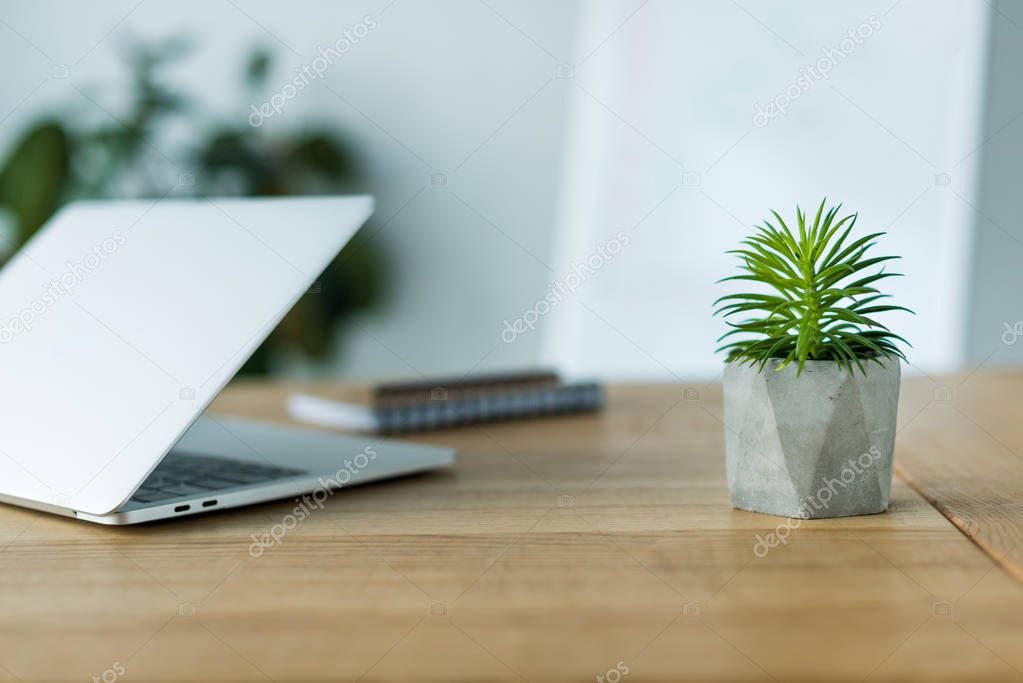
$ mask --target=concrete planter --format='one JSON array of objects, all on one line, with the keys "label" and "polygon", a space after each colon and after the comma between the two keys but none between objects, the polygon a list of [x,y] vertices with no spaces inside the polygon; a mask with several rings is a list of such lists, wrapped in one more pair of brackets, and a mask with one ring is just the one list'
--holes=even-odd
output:
[{"label": "concrete planter", "polygon": [[779,360],[769,361],[762,373],[755,367],[727,364],[724,376],[727,478],[733,507],[789,517],[822,518],[880,513],[888,508],[892,474],[892,460],[900,383],[899,359],[887,359],[883,367],[874,362],[864,363],[867,373],[842,371],[833,361],[808,361],[797,379],[795,362],[778,373]]}]

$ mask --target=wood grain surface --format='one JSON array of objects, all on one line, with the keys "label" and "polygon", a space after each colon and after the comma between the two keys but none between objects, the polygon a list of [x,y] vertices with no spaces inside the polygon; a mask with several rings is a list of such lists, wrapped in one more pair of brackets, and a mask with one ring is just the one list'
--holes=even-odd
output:
[{"label": "wood grain surface", "polygon": [[904,388],[904,403],[918,406],[919,413],[902,430],[897,462],[899,475],[909,483],[1014,576],[1023,582],[1023,372],[994,373],[986,372],[961,375],[947,378],[921,379]]},{"label": "wood grain surface", "polygon": [[[282,521],[295,505],[293,500],[139,527],[101,527],[12,507],[0,507],[0,680],[275,681],[595,681],[1023,680],[1023,591],[1012,577],[911,487],[896,479],[890,512],[876,516],[799,522],[778,545],[758,558],[755,545],[786,521],[729,508],[724,475],[720,388],[713,385],[614,386],[606,414],[436,432],[420,439],[459,448],[453,470],[341,491],[256,557],[250,553],[251,540]],[[970,520],[990,527],[987,545],[1010,544],[1018,530],[998,489],[972,488],[973,463],[998,464],[999,444],[966,420],[953,421],[931,405],[932,388],[922,383],[905,392],[898,445],[900,463],[916,485],[952,510],[970,497]],[[977,410],[1001,402],[987,415],[956,404],[1008,446],[1023,447],[1023,432],[1009,430],[1011,411],[1023,412],[1023,395],[1011,396],[1020,380],[999,376],[971,379]],[[235,384],[215,403],[215,411],[283,420],[283,402],[295,385]],[[325,396],[356,397],[365,393],[332,385],[302,385],[302,389]],[[936,458],[937,444],[947,449],[963,462],[947,474]]]}]

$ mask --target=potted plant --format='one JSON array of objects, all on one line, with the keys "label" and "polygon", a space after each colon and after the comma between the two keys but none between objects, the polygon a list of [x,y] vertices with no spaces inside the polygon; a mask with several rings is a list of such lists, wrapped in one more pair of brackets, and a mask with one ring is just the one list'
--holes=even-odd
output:
[{"label": "potted plant", "polygon": [[776,225],[766,220],[732,252],[738,256],[742,273],[722,280],[757,283],[756,291],[729,294],[718,299],[715,314],[726,318],[731,329],[719,339],[727,356],[724,377],[727,476],[733,507],[797,518],[818,518],[879,513],[887,509],[890,491],[902,352],[896,344],[907,342],[875,319],[876,314],[910,310],[886,303],[888,296],[877,289],[878,282],[898,275],[884,271],[884,264],[897,256],[867,256],[881,232],[853,237],[856,214],[837,219],[841,205],[825,210],[825,198],[811,223],[797,205],[793,230],[772,210]]}]

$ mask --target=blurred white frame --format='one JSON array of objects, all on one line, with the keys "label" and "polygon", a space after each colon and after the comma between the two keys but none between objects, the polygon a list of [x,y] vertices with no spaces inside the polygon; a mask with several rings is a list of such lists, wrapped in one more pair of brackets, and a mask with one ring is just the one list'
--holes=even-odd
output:
[{"label": "blurred white frame", "polygon": [[[733,257],[722,254],[774,208],[789,217],[797,202],[811,211],[825,194],[860,213],[859,228],[888,230],[877,251],[904,256],[896,268],[907,277],[889,280],[888,291],[918,314],[890,319],[912,343],[909,371],[940,372],[963,364],[973,210],[981,129],[988,9],[984,3],[892,1],[843,5],[811,2],[655,3],[620,0],[585,5],[581,14],[580,42],[592,42],[615,17],[628,19],[593,58],[576,68],[576,89],[571,103],[558,239],[553,262],[566,272],[620,229],[633,236],[628,248],[585,280],[577,293],[551,313],[543,350],[544,359],[574,374],[657,379],[715,377],[722,360],[712,352],[725,324],[711,317],[711,302],[724,291],[714,282],[734,270]],[[754,124],[753,113],[796,85],[785,115]],[[814,79],[806,69],[828,54],[834,65],[827,77]],[[853,45],[845,38],[865,23],[874,28]]]}]

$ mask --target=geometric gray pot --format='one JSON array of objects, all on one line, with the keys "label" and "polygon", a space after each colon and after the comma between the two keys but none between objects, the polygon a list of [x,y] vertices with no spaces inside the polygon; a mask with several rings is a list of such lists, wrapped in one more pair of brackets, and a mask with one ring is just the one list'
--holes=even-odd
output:
[{"label": "geometric gray pot", "polygon": [[807,361],[799,378],[795,361],[779,372],[780,359],[771,359],[761,373],[756,366],[727,364],[724,373],[727,478],[733,507],[788,517],[821,518],[873,514],[887,510],[892,477],[892,461],[900,383],[900,366],[898,358],[883,359],[884,367],[872,361],[863,363],[867,374],[840,369],[834,361]]}]

